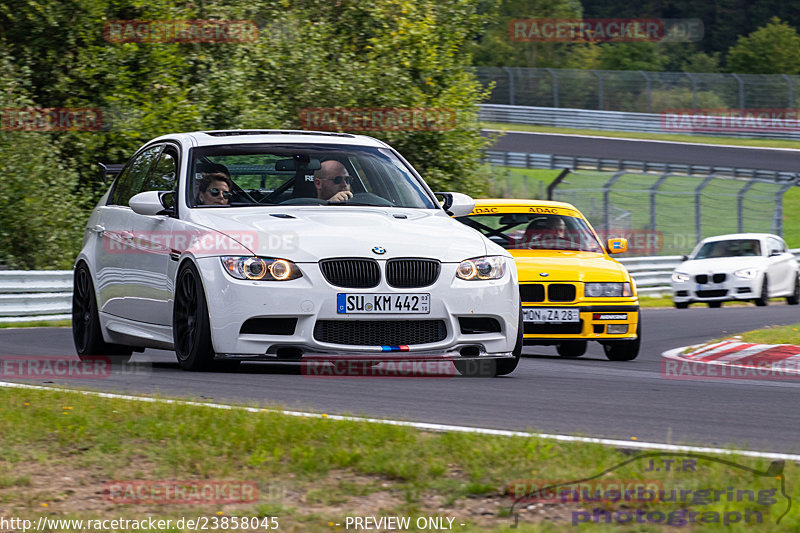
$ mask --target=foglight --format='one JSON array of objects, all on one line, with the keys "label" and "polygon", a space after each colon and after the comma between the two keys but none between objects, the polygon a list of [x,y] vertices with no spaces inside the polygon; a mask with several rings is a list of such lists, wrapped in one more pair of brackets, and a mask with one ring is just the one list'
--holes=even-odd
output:
[{"label": "foglight", "polygon": [[502,278],[505,272],[506,264],[505,258],[501,256],[485,256],[483,257],[469,259],[461,262],[457,269],[457,277],[464,280],[485,280],[498,279]]},{"label": "foglight", "polygon": [[290,261],[284,259],[256,257],[222,256],[221,261],[228,274],[237,279],[244,280],[283,281],[297,279],[303,275],[297,265]]}]

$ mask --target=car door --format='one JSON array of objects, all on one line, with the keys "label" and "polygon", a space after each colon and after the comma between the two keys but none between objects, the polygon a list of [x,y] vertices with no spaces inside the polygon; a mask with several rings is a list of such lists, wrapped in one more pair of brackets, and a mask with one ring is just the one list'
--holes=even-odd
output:
[{"label": "car door", "polygon": [[[167,326],[171,324],[171,309],[168,305],[171,301],[172,287],[171,279],[168,275],[169,264],[173,259],[174,246],[176,239],[174,232],[175,220],[174,215],[141,215],[131,211],[130,217],[132,234],[136,245],[136,252],[130,255],[127,268],[135,273],[137,281],[131,293],[129,316],[134,320],[145,323]],[[179,153],[177,147],[171,144],[166,144],[157,161],[152,167],[147,180],[143,183],[138,192],[152,191],[169,192],[173,201],[176,188]]]},{"label": "car door", "polygon": [[768,268],[767,273],[769,281],[769,287],[770,295],[777,294],[782,294],[784,295],[793,291],[793,285],[795,281],[795,271],[794,256],[788,252],[784,242],[780,239],[773,237],[767,237],[768,255]]},{"label": "car door", "polygon": [[98,294],[98,305],[101,312],[123,318],[131,318],[132,309],[128,304],[136,290],[138,279],[136,273],[128,269],[130,258],[135,256],[137,252],[131,230],[131,209],[128,204],[130,198],[140,190],[163,147],[161,144],[147,147],[135,155],[125,167],[115,181],[106,204],[97,208],[97,221],[92,230],[98,233],[95,252],[96,263],[95,284]]}]

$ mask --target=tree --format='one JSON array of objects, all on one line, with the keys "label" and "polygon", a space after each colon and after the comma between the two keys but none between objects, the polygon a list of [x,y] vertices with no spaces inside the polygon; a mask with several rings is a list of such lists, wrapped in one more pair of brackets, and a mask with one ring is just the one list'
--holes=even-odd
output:
[{"label": "tree", "polygon": [[[104,127],[101,131],[22,134],[11,132],[2,136],[0,169],[17,180],[45,179],[54,187],[56,177],[63,177],[58,190],[71,190],[76,175],[91,204],[108,186],[99,183],[96,162],[124,162],[145,141],[168,132],[234,128],[299,128],[301,109],[312,107],[373,107],[448,108],[458,117],[453,128],[441,131],[363,132],[390,142],[410,160],[435,190],[452,190],[482,196],[487,184],[479,177],[480,149],[488,145],[478,126],[476,105],[487,96],[471,72],[464,68],[472,62],[467,46],[480,27],[478,0],[330,0],[255,0],[245,3],[217,0],[183,3],[128,0],[9,0],[0,6],[0,41],[9,67],[3,71],[17,73],[7,79],[25,87],[26,105],[42,107],[90,107],[102,110]],[[260,27],[258,40],[242,43],[115,43],[104,39],[103,26],[111,20],[159,20],[190,19],[253,20]],[[71,254],[42,253],[36,265],[53,263],[78,252],[73,246]],[[40,192],[24,187],[26,202],[46,204]],[[2,248],[21,253],[22,241],[7,241]],[[0,218],[14,214],[12,205],[0,203]],[[19,140],[19,158],[6,156]],[[34,154],[26,164],[24,153]]]},{"label": "tree", "polygon": [[795,29],[774,16],[770,23],[745,37],[739,37],[736,45],[730,48],[727,57],[727,67],[729,71],[740,73],[769,74],[797,74],[800,70],[800,36]]}]

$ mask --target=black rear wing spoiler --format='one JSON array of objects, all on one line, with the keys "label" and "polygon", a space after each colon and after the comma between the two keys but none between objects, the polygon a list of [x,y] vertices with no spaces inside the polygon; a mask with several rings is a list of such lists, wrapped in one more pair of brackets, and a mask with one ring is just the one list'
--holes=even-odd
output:
[{"label": "black rear wing spoiler", "polygon": [[101,171],[101,179],[105,184],[109,175],[113,179],[120,173],[124,167],[124,164],[111,164],[97,163]]}]

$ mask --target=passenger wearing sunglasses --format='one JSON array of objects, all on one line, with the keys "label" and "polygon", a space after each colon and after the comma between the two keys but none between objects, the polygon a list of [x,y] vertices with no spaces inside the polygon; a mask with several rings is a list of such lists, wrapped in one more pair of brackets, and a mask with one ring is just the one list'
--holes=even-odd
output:
[{"label": "passenger wearing sunglasses", "polygon": [[218,171],[213,173],[203,173],[202,178],[199,184],[199,190],[197,203],[201,205],[227,205],[232,194],[231,190],[232,186],[231,179],[225,174]]},{"label": "passenger wearing sunglasses", "polygon": [[345,202],[354,196],[350,188],[351,178],[347,170],[342,163],[334,160],[329,160],[321,163],[321,168],[314,173],[314,183],[317,190],[317,195],[319,199],[334,202]]}]

